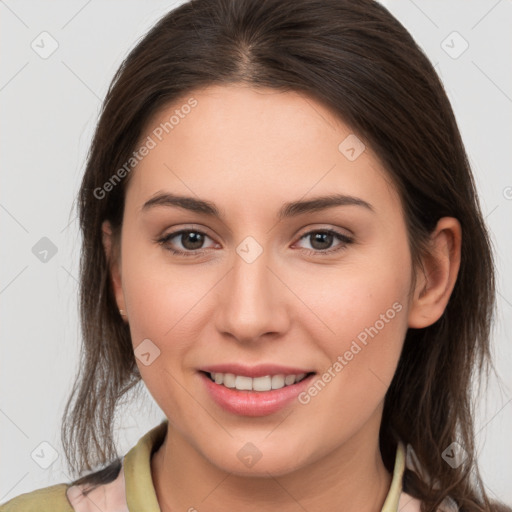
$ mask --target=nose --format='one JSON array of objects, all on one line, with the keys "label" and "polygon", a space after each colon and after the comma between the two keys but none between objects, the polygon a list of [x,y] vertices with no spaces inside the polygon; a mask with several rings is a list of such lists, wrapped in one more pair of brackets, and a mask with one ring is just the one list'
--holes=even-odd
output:
[{"label": "nose", "polygon": [[219,294],[216,319],[216,327],[223,336],[230,336],[243,343],[260,340],[264,337],[278,337],[287,331],[290,322],[289,297],[290,293],[281,280],[276,277],[278,273],[264,251],[255,261],[249,262],[235,253],[233,266],[224,279]]}]

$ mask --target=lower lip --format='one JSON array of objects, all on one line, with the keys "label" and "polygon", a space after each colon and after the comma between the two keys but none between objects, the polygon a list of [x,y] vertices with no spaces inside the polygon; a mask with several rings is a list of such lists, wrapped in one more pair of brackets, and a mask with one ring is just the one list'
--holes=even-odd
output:
[{"label": "lower lip", "polygon": [[272,414],[284,408],[296,399],[298,395],[302,392],[309,386],[314,374],[308,376],[298,383],[280,388],[282,389],[267,391],[242,391],[232,388],[228,388],[214,382],[204,373],[200,371],[200,375],[203,380],[208,391],[214,401],[225,410],[231,413],[244,416],[263,416]]}]

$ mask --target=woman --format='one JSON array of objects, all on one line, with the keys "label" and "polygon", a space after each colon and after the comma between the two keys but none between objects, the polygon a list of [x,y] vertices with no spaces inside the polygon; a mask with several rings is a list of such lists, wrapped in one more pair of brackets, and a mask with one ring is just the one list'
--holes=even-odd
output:
[{"label": "woman", "polygon": [[[130,53],[113,80],[96,130],[80,192],[79,210],[82,233],[81,290],[84,362],[66,409],[62,437],[72,471],[81,478],[20,496],[0,507],[1,511],[226,510],[463,511],[511,510],[488,499],[475,462],[470,388],[472,374],[490,364],[489,334],[494,302],[493,261],[467,158],[450,105],[433,67],[404,28],[384,7],[370,0],[200,0],[184,4],[164,17]],[[142,380],[167,417],[122,458],[111,441],[115,404]]]}]

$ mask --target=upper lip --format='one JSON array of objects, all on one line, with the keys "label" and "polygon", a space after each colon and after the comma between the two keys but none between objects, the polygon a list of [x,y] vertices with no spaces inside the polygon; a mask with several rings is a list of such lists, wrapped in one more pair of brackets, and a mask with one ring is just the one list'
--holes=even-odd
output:
[{"label": "upper lip", "polygon": [[229,373],[241,376],[245,376],[255,378],[270,375],[295,375],[313,373],[313,370],[295,367],[284,366],[273,364],[262,364],[251,366],[247,366],[235,363],[227,363],[225,364],[211,365],[200,368],[200,370],[209,373]]}]

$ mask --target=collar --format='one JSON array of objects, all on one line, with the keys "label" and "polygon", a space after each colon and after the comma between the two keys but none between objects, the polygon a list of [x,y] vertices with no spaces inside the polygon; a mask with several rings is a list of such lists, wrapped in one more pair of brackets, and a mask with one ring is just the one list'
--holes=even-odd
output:
[{"label": "collar", "polygon": [[[99,508],[105,512],[113,511],[120,512],[144,511],[145,512],[161,512],[152,480],[151,467],[150,463],[152,454],[159,448],[165,438],[167,432],[168,420],[166,419],[145,434],[131,450],[124,456],[121,470],[117,478],[111,483],[98,487],[89,493],[85,499],[81,494],[81,490],[74,486],[68,489],[68,498],[74,508],[74,512],[96,512]],[[398,442],[391,485],[382,508],[380,512],[416,512],[420,510],[419,506],[420,502],[402,491],[402,481],[405,468],[405,448],[403,442]]]}]

